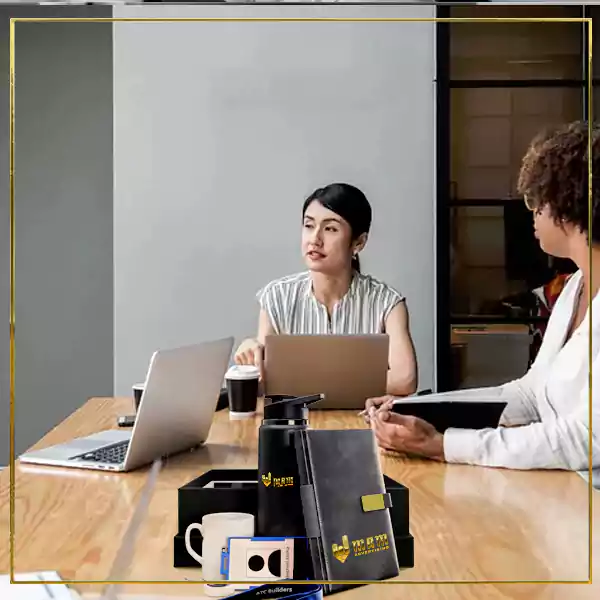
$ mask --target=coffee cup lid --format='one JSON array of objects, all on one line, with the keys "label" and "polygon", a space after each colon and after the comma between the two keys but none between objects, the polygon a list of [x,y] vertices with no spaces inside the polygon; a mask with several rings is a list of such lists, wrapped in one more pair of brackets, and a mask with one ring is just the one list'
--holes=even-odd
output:
[{"label": "coffee cup lid", "polygon": [[233,365],[227,372],[225,378],[231,380],[249,380],[258,378],[260,375],[260,371],[258,367],[250,365]]}]

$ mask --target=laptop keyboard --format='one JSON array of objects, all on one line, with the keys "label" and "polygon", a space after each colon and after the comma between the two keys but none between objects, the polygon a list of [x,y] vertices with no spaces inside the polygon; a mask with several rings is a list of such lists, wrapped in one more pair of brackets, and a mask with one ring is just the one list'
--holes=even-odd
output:
[{"label": "laptop keyboard", "polygon": [[125,441],[101,448],[97,450],[73,457],[73,460],[84,460],[102,463],[117,464],[124,462],[130,440],[125,440]]}]

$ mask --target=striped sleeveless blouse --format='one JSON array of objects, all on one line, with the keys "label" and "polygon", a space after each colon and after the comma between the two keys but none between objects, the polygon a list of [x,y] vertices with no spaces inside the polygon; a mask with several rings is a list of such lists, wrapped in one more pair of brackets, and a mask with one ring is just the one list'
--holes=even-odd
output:
[{"label": "striped sleeveless blouse", "polygon": [[405,300],[401,294],[386,284],[370,276],[355,272],[348,293],[335,305],[330,320],[326,307],[317,301],[312,290],[312,281],[308,271],[273,280],[258,292],[257,298],[261,306],[266,312],[276,333],[281,334],[302,335],[329,334],[348,335],[385,333],[385,322],[389,314],[396,305]]}]

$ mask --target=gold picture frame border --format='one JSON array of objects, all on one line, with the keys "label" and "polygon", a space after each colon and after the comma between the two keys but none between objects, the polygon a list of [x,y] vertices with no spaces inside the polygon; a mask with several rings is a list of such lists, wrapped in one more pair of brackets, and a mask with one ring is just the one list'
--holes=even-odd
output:
[{"label": "gold picture frame border", "polygon": [[[412,22],[457,23],[558,23],[587,23],[588,78],[585,83],[588,109],[588,200],[589,204],[588,227],[590,239],[592,235],[592,109],[593,105],[592,82],[592,19],[583,17],[577,18],[443,18],[439,17],[423,18],[326,18],[322,17],[308,18],[255,18],[251,17],[225,18],[76,18],[18,18],[10,18],[9,58],[10,64],[9,192],[10,234],[10,438],[10,488],[9,545],[10,567],[10,582],[16,584],[44,585],[111,584],[115,585],[134,584],[190,584],[194,585],[218,582],[180,581],[136,581],[82,580],[36,581],[14,580],[14,523],[15,501],[14,437],[15,329],[15,209],[14,199],[15,155],[15,27],[17,23],[52,23],[60,22],[78,23],[107,22],[114,23],[239,22],[371,22],[401,23]],[[430,585],[434,584],[453,585],[498,584],[592,584],[592,506],[593,493],[592,478],[592,339],[590,326],[589,345],[589,494],[588,518],[589,522],[589,565],[588,580],[471,580],[445,580],[335,581],[342,584],[357,585],[377,584],[384,585]],[[289,581],[290,584],[326,584],[330,581]],[[588,302],[591,322],[593,293],[590,286]],[[590,244],[589,261],[591,273],[592,253]],[[265,584],[274,582],[255,582]]]}]

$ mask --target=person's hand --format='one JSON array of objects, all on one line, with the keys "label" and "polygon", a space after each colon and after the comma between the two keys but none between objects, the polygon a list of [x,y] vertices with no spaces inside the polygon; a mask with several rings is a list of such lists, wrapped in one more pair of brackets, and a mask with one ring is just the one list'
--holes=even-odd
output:
[{"label": "person's hand", "polygon": [[387,420],[389,412],[391,413],[393,406],[394,396],[388,395],[384,396],[366,399],[365,409],[359,413],[367,424],[370,424],[371,420],[371,415],[374,412],[380,414],[382,420]]},{"label": "person's hand", "polygon": [[439,432],[429,423],[417,417],[388,412],[385,416],[379,412],[372,411],[372,427],[379,447],[386,450],[422,456],[436,460],[444,461],[443,435]]},{"label": "person's hand", "polygon": [[256,339],[251,338],[245,340],[236,351],[234,357],[234,362],[239,365],[252,365],[257,367],[260,369],[261,379],[263,378],[263,345]]}]

